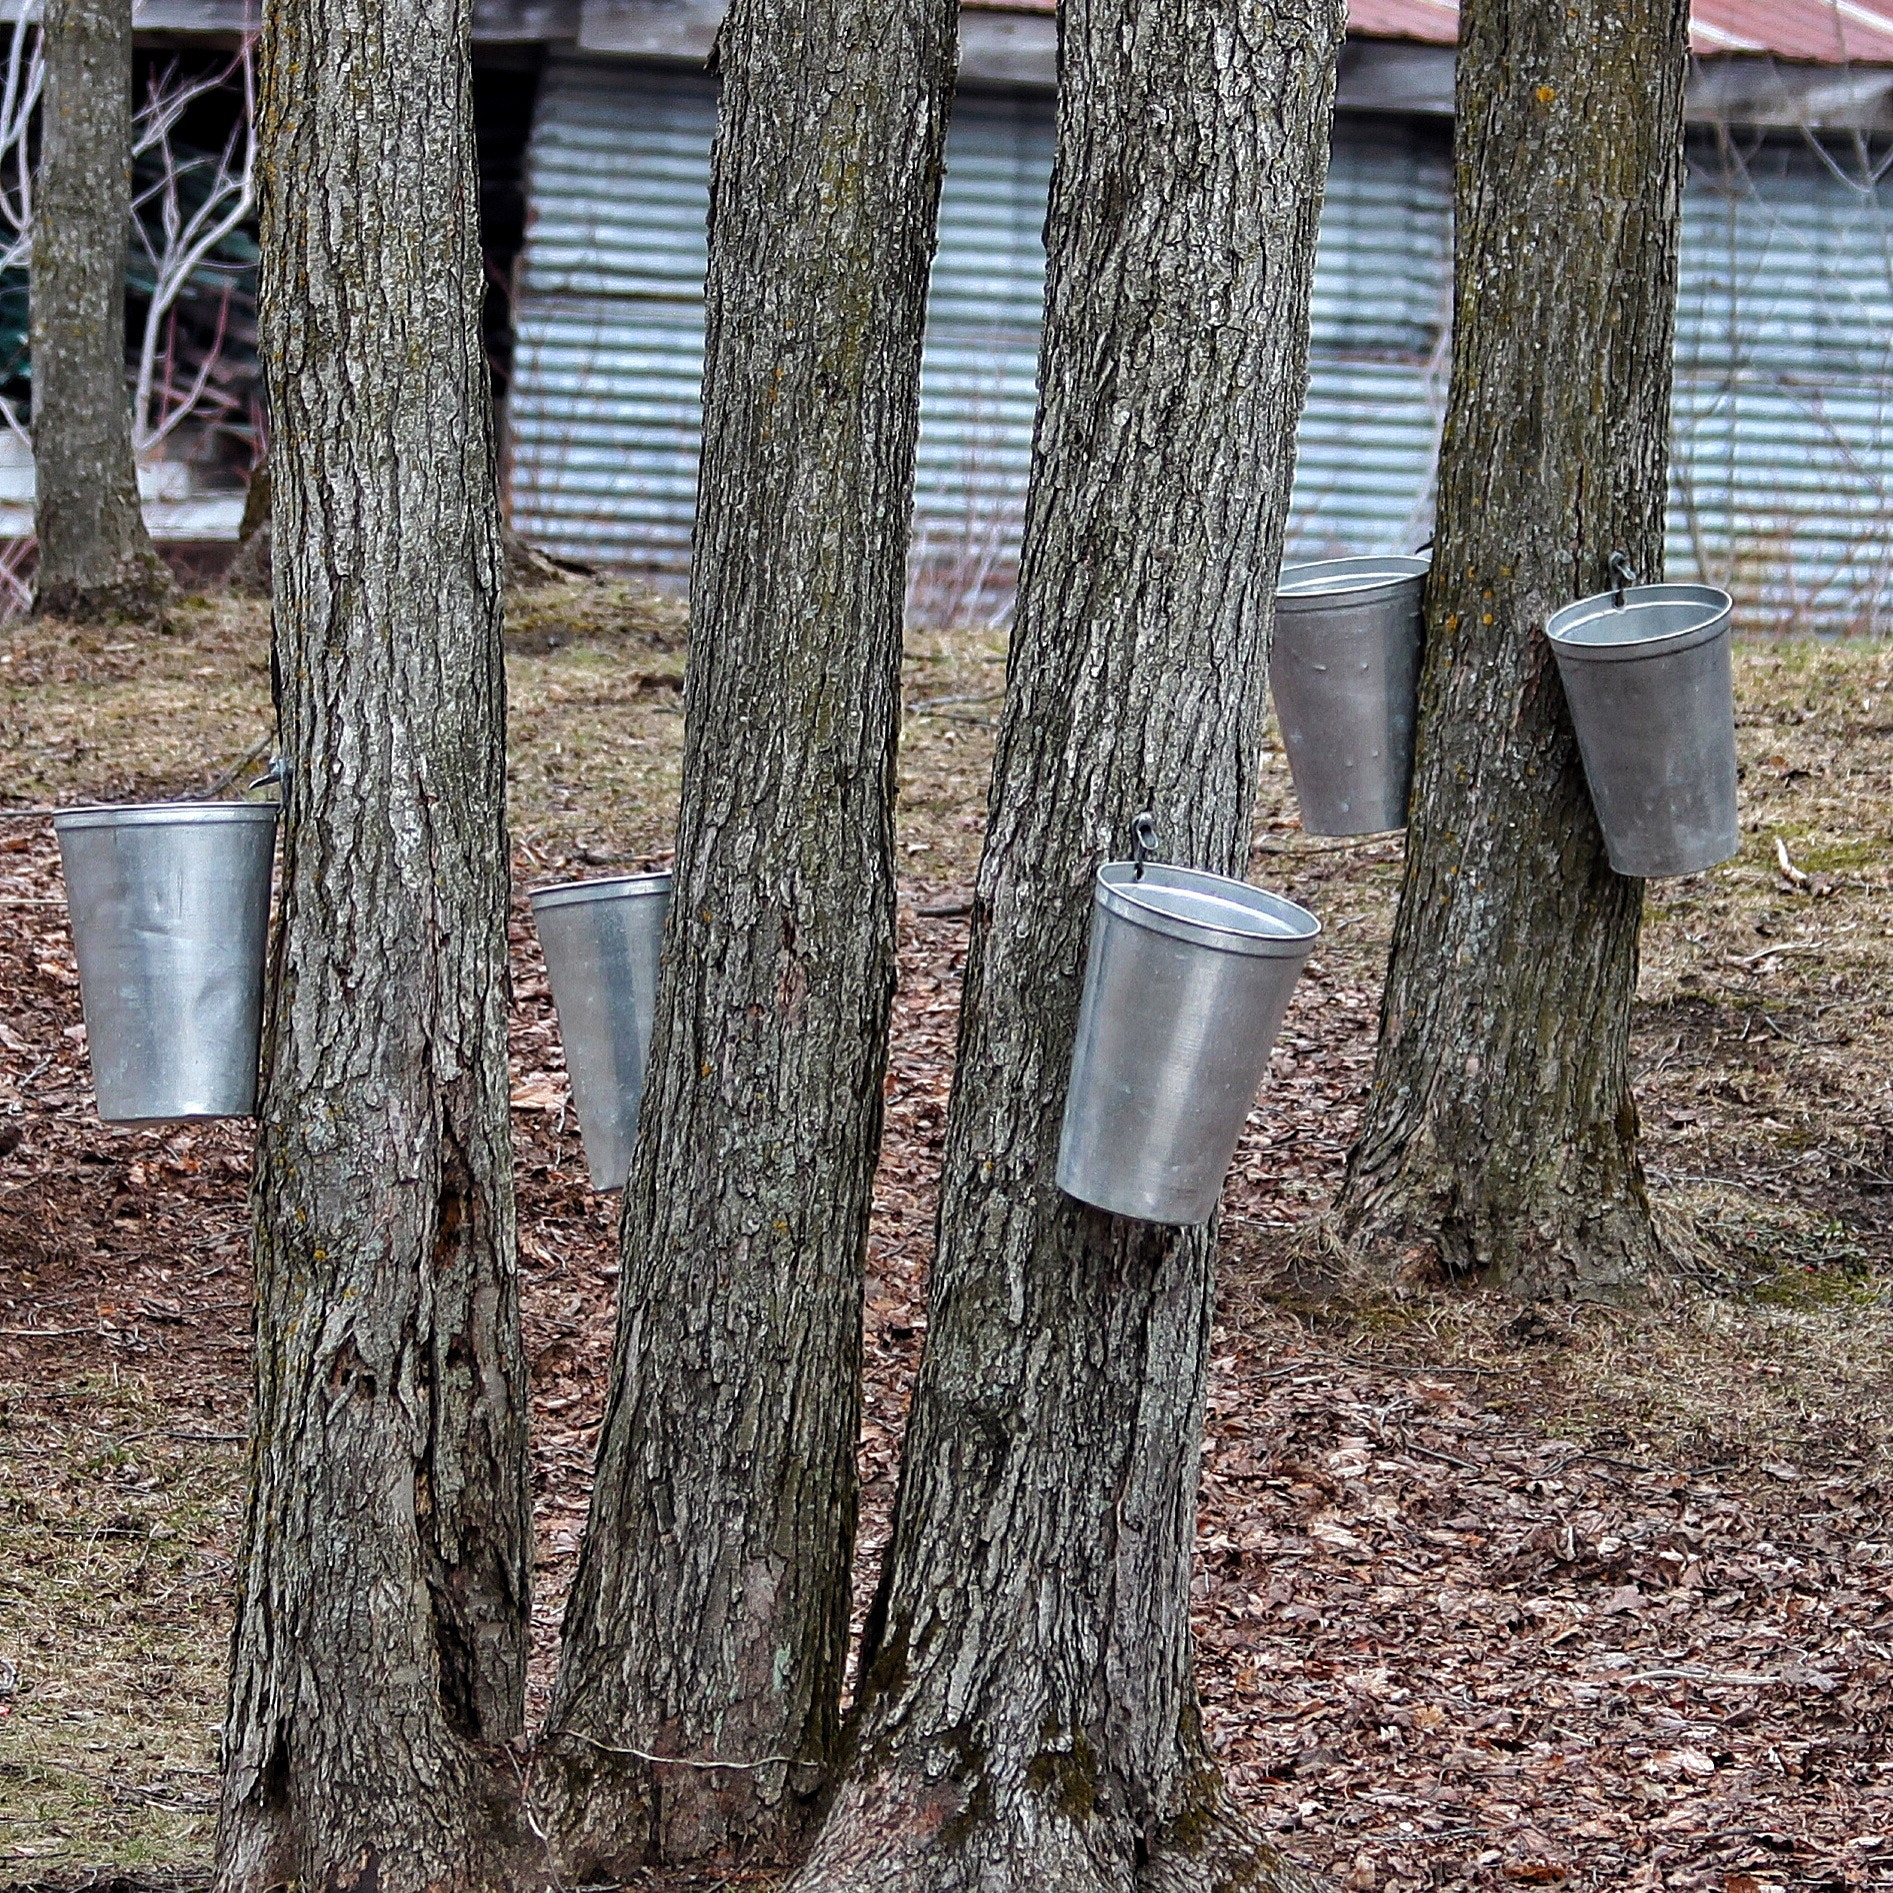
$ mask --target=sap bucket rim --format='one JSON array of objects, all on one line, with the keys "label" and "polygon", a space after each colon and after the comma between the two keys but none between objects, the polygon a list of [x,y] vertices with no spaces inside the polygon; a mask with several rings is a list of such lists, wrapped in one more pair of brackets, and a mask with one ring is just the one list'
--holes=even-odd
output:
[{"label": "sap bucket rim", "polygon": [[671,892],[674,876],[670,870],[592,878],[574,882],[555,884],[529,893],[529,903],[535,913],[568,905],[623,899],[645,898]]},{"label": "sap bucket rim", "polygon": [[1431,570],[1431,558],[1422,555],[1367,555],[1296,563],[1281,567],[1276,595],[1276,610],[1304,614],[1351,609],[1370,599],[1426,577]]},{"label": "sap bucket rim", "polygon": [[[1547,620],[1544,632],[1562,662],[1599,663],[1636,662],[1678,654],[1710,642],[1729,631],[1734,601],[1728,592],[1716,586],[1692,583],[1626,586],[1620,605],[1616,591],[1606,591],[1565,605]],[[1687,617],[1673,628],[1618,640],[1602,641],[1577,635],[1582,628],[1622,613],[1651,612],[1664,607],[1695,607],[1700,614]]]},{"label": "sap bucket rim", "polygon": [[[1147,861],[1140,871],[1134,862],[1120,861],[1102,864],[1095,879],[1095,902],[1102,911],[1131,924],[1205,949],[1256,958],[1301,959],[1311,952],[1323,929],[1314,915],[1295,903],[1247,883],[1205,871]],[[1267,924],[1269,931],[1212,917],[1248,914]],[[1153,902],[1151,893],[1182,895],[1184,903]],[[1195,915],[1186,910],[1190,901],[1200,902],[1205,911]]]},{"label": "sap bucket rim", "polygon": [[51,821],[56,834],[102,828],[259,822],[278,823],[281,805],[272,802],[223,801],[84,805],[56,812]]}]

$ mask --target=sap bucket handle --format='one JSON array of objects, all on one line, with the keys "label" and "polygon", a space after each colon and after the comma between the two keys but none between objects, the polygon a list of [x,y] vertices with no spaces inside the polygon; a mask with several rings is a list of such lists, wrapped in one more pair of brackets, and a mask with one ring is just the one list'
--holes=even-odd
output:
[{"label": "sap bucket handle", "polygon": [[1133,826],[1132,857],[1136,880],[1141,881],[1148,862],[1162,846],[1153,811],[1147,809],[1136,817]]}]

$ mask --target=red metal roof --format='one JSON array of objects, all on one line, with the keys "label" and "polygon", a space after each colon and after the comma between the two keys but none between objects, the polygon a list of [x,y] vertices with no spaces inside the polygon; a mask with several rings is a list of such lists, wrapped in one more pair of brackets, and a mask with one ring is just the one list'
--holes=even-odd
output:
[{"label": "red metal roof", "polygon": [[[1770,54],[1783,59],[1831,64],[1860,63],[1893,66],[1893,0],[1695,0],[1691,39],[1697,54]],[[1457,8],[1454,0],[1349,0],[1350,31],[1355,37],[1400,39],[1450,45],[1456,37]]]},{"label": "red metal roof", "polygon": [[1457,13],[1456,0],[1349,0],[1349,30],[1352,37],[1400,39],[1452,45],[1456,39]]}]

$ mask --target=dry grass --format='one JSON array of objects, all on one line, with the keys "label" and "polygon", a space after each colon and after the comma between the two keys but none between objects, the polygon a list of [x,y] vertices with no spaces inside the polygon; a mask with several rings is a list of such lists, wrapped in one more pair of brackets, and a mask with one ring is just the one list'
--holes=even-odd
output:
[{"label": "dry grass", "polygon": [[[1893,1281],[1893,647],[1881,643],[1738,645],[1737,682],[1744,843],[1737,859],[1707,874],[1649,885],[1633,1049],[1646,1167],[1678,1276],[1652,1311],[1570,1311],[1520,1338],[1513,1303],[1477,1294],[1369,1294],[1346,1306],[1304,1307],[1290,1295],[1296,1318],[1351,1346],[1464,1366],[1531,1363],[1519,1404],[1592,1441],[1633,1441],[1683,1464],[1852,1461],[1892,1470]],[[1339,848],[1300,838],[1284,758],[1270,751],[1252,874],[1313,903],[1329,931],[1320,955],[1342,997],[1377,991],[1399,888],[1400,848],[1381,843]],[[1273,1252],[1261,1246],[1249,1271],[1229,1271],[1239,1327],[1280,1339],[1282,1316]],[[1372,1008],[1358,1008],[1350,1042],[1325,1045],[1328,1062],[1353,1061],[1355,1092],[1330,1113],[1337,1145],[1348,1141],[1372,1050]],[[1300,1192],[1303,1214],[1320,1212],[1339,1160]]]},{"label": "dry grass", "polygon": [[1267,1278],[1234,1283],[1225,1303],[1232,1330],[1274,1349],[1300,1345],[1335,1348],[1365,1358],[1494,1376],[1490,1397],[1559,1436],[1676,1465],[1753,1470],[1771,1462],[1792,1464],[1811,1474],[1840,1464],[1893,1478],[1893,1309],[1883,1255],[1873,1270],[1796,1271],[1797,1300],[1789,1305],[1770,1274],[1745,1293],[1679,1294],[1652,1310],[1623,1310],[1594,1306],[1522,1313],[1518,1303],[1489,1293],[1429,1293],[1317,1307],[1272,1297]]},{"label": "dry grass", "polygon": [[[1280,750],[1265,768],[1252,876],[1317,906],[1328,934],[1289,1026],[1271,1095],[1304,1100],[1324,1139],[1295,1162],[1254,1141],[1231,1194],[1226,1331],[1266,1360],[1309,1348],[1479,1371],[1493,1398],[1543,1434],[1682,1465],[1887,1470],[1888,1270],[1893,1164],[1893,650],[1883,646],[1746,648],[1739,657],[1745,820],[1743,855],[1723,870],[1653,889],[1638,1017],[1639,1085],[1652,1181],[1693,1278],[1660,1310],[1566,1314],[1520,1331],[1515,1308],[1486,1297],[1431,1294],[1323,1309],[1285,1309],[1271,1292],[1270,1235],[1322,1208],[1371,1062],[1374,1001],[1400,873],[1397,842],[1335,847],[1301,836]],[[240,1468],[238,1447],[203,1435],[237,1430],[226,1408],[180,1409],[156,1366],[107,1376],[49,1365],[0,1391],[0,1655],[18,1674],[0,1703],[0,1876],[60,1877],[97,1862],[155,1871],[206,1857]],[[633,586],[574,582],[524,595],[510,625],[512,828],[523,882],[662,857],[667,848],[681,746],[682,626],[675,606]],[[28,624],[0,632],[0,804],[201,791],[268,736],[265,613],[241,601],[188,601],[164,636],[116,640]],[[921,633],[910,641],[898,835],[910,911],[967,889],[976,863],[1005,646],[996,633]],[[940,949],[910,1001],[932,1014],[950,1006],[951,947]],[[0,1328],[19,1325],[18,1260],[0,1255]],[[241,1355],[231,1353],[229,1399],[240,1400]],[[924,1170],[930,1130],[906,1156]]]},{"label": "dry grass", "polygon": [[6,1389],[0,1396],[0,1657],[0,1863],[19,1870],[85,1861],[135,1869],[202,1858],[216,1787],[216,1725],[221,1722],[231,1546],[239,1518],[240,1447],[179,1419],[152,1388],[85,1377],[66,1385]]},{"label": "dry grass", "polygon": [[110,632],[21,619],[0,629],[0,803],[40,803],[166,792],[200,794],[247,754],[265,751],[272,726],[269,704],[267,611],[252,601],[217,597],[186,601],[163,633]]}]

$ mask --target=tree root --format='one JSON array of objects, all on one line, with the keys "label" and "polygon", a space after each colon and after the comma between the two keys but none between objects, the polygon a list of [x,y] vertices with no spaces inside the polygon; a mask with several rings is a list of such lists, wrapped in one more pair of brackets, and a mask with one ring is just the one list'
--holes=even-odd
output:
[{"label": "tree root", "polygon": [[[1665,1266],[1664,1248],[1632,1157],[1620,1176],[1594,1170],[1523,1184],[1495,1158],[1484,1173],[1459,1168],[1428,1141],[1417,1140],[1369,1169],[1358,1145],[1331,1219],[1340,1244],[1356,1258],[1356,1272],[1380,1274],[1389,1285],[1423,1287],[1445,1282],[1479,1282],[1528,1301],[1583,1301],[1623,1305],[1647,1301]],[[1505,1188],[1492,1188],[1493,1173],[1509,1178]]]},{"label": "tree root", "polygon": [[1211,1788],[1209,1804],[1167,1827],[1157,1837],[1135,1878],[1136,1893],[1319,1893],[1319,1883],[1310,1875],[1286,1860],[1264,1840],[1220,1785]]},{"label": "tree root", "polygon": [[436,1752],[433,1769],[417,1773],[429,1790],[388,1801],[337,1808],[338,1796],[313,1807],[280,1779],[223,1784],[213,1893],[275,1893],[288,1886],[320,1887],[327,1893],[491,1893],[496,1887],[544,1885],[543,1854],[531,1845],[518,1819],[517,1778],[496,1751]]},{"label": "tree root", "polygon": [[36,587],[33,606],[34,616],[87,625],[152,624],[161,621],[176,589],[174,578],[161,557],[155,553],[123,559],[108,581],[86,585],[73,580],[47,580]]},{"label": "tree root", "polygon": [[611,1752],[563,1733],[542,1739],[534,1757],[526,1808],[561,1881],[593,1884],[621,1878],[650,1860],[653,1815],[648,1766],[636,1758]]},{"label": "tree root", "polygon": [[1026,1790],[997,1794],[985,1779],[919,1781],[903,1771],[899,1777],[857,1778],[842,1787],[810,1857],[791,1882],[787,1893],[1134,1893],[1135,1881],[1127,1859],[1116,1872],[1100,1856],[1086,1827]]},{"label": "tree root", "polygon": [[1143,1846],[1130,1823],[1104,1812],[1068,1809],[1030,1787],[996,1791],[989,1782],[890,1782],[883,1777],[852,1781],[842,1788],[810,1858],[790,1883],[787,1893],[1319,1893],[1318,1883],[1264,1842],[1220,1786],[1209,1787],[1209,1804],[1170,1823]]}]

